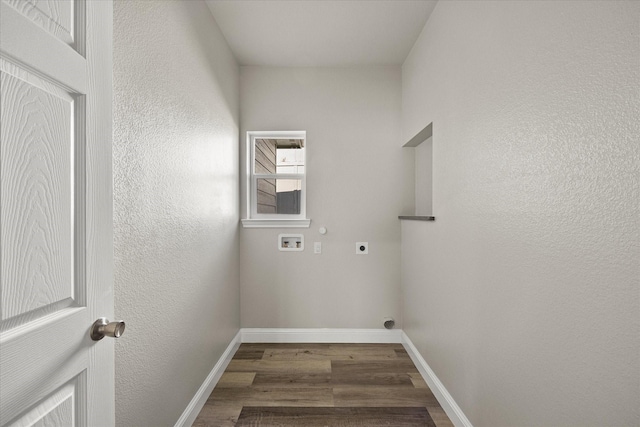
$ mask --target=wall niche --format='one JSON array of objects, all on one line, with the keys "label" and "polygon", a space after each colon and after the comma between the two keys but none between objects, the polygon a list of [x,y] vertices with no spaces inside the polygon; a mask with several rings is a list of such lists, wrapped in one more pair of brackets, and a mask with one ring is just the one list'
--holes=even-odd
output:
[{"label": "wall niche", "polygon": [[433,123],[430,123],[403,145],[403,149],[411,150],[413,157],[413,182],[407,184],[414,187],[413,202],[414,210],[399,216],[400,219],[428,221],[436,220],[433,214],[433,199],[432,201],[433,190]]}]

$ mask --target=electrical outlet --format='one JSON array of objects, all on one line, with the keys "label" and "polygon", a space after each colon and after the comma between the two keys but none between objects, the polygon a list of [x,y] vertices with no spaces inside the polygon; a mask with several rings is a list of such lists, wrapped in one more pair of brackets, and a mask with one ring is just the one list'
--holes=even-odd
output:
[{"label": "electrical outlet", "polygon": [[369,250],[368,242],[356,242],[356,254],[365,255],[363,254],[368,254],[368,248]]},{"label": "electrical outlet", "polygon": [[322,243],[320,242],[314,242],[314,254],[321,254],[322,252]]}]

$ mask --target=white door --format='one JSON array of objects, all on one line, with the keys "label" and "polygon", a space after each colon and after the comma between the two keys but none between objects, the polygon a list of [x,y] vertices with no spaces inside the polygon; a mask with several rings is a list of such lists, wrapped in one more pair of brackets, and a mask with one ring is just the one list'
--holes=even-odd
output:
[{"label": "white door", "polygon": [[113,338],[91,341],[88,330],[97,317],[113,317],[111,139],[112,3],[104,0],[0,0],[0,179],[0,425],[73,426],[109,426],[114,424],[114,383]]}]

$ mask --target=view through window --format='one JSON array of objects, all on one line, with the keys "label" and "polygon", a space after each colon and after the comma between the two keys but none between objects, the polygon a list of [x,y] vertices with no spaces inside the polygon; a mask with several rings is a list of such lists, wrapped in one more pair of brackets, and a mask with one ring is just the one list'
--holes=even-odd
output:
[{"label": "view through window", "polygon": [[270,138],[266,135],[252,137],[253,158],[252,163],[252,185],[251,192],[252,211],[256,217],[285,216],[292,218],[301,217],[304,213],[305,161],[305,142],[304,133],[297,138],[282,138],[278,137]]}]

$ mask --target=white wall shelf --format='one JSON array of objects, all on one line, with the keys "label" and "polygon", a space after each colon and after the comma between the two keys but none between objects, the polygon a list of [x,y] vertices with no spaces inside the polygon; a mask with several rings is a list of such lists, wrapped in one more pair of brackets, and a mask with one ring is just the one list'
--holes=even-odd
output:
[{"label": "white wall shelf", "polygon": [[397,217],[402,220],[407,220],[426,221],[435,221],[435,217],[433,216],[421,216],[413,215],[415,216],[406,215],[407,216],[403,215]]}]

